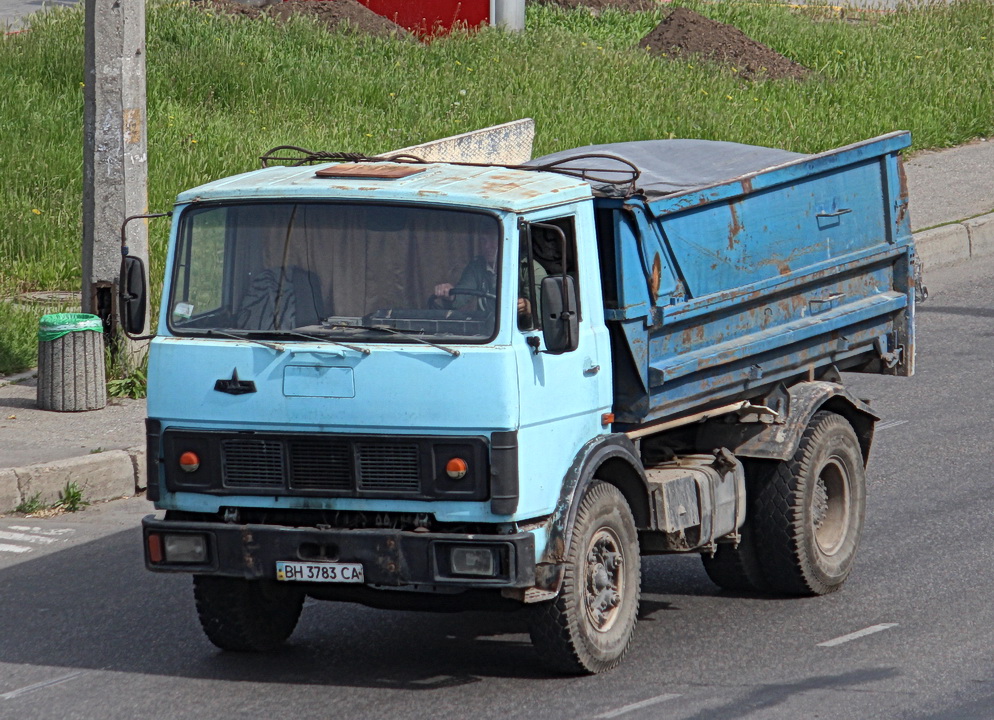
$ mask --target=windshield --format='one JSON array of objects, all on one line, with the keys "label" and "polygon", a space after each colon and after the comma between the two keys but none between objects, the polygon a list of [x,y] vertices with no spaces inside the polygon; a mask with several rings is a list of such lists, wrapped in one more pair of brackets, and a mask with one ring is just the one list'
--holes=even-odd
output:
[{"label": "windshield", "polygon": [[412,342],[431,338],[449,342],[481,342],[492,338],[496,330],[498,248],[501,229],[497,218],[487,214],[434,208],[306,202],[210,205],[190,209],[182,216],[169,305],[169,328],[177,335],[216,333],[294,340],[303,335],[325,338],[373,340],[380,342]]}]

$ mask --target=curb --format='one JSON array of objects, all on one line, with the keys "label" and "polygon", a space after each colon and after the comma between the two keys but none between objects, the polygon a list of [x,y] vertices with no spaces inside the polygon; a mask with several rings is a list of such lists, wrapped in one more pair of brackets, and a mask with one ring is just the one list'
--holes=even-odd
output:
[{"label": "curb", "polygon": [[932,228],[914,233],[917,255],[922,261],[925,270],[957,264],[968,260],[973,257],[982,257],[994,255],[994,213],[988,213],[973,218]]},{"label": "curb", "polygon": [[37,368],[35,368],[24,372],[7,376],[0,376],[0,387],[7,385],[14,384],[33,377],[37,374]]},{"label": "curb", "polygon": [[74,483],[81,490],[83,499],[91,503],[118,499],[135,495],[145,489],[147,483],[145,457],[146,451],[145,447],[133,447],[125,450],[112,450],[79,457],[15,468],[0,469],[0,514],[12,513],[22,503],[36,498],[45,505],[50,505],[59,500],[60,494],[68,483]]}]

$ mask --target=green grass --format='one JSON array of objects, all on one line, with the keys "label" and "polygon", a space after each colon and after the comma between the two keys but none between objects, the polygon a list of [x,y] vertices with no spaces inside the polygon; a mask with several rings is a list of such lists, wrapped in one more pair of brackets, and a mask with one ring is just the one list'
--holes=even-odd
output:
[{"label": "green grass", "polygon": [[107,380],[106,389],[108,397],[115,398],[130,398],[134,399],[147,397],[147,376],[148,360],[147,353],[136,367],[127,367],[126,363],[113,357],[109,350],[106,355]]},{"label": "green grass", "polygon": [[35,308],[26,309],[16,304],[0,301],[0,375],[15,372],[35,365],[37,361],[37,337],[38,321],[40,317]]},{"label": "green grass", "polygon": [[[180,189],[258,166],[258,155],[271,146],[288,143],[316,149],[374,153],[523,117],[537,121],[536,154],[592,143],[665,137],[721,139],[812,153],[897,129],[912,130],[916,149],[950,146],[994,130],[994,3],[971,0],[841,19],[759,2],[683,3],[710,17],[726,22],[817,72],[812,80],[746,82],[729,70],[690,59],[664,60],[631,48],[659,22],[666,10],[644,13],[565,11],[545,6],[528,6],[528,31],[517,35],[491,30],[439,39],[427,45],[328,32],[302,19],[286,25],[209,15],[181,4],[150,4],[147,22],[150,209],[167,209]],[[0,297],[32,290],[71,290],[80,287],[83,44],[82,7],[54,10],[36,18],[29,31],[0,39],[0,76],[7,80],[0,96],[0,122],[6,140],[0,148]],[[0,375],[34,364],[37,317],[0,301]],[[152,277],[161,275],[168,223],[153,220],[150,234]]]}]

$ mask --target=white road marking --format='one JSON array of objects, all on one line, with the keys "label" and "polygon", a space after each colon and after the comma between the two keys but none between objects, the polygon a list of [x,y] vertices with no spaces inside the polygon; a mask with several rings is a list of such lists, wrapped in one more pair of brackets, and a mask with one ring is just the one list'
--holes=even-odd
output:
[{"label": "white road marking", "polygon": [[885,623],[871,626],[861,630],[830,640],[817,644],[817,647],[833,647],[895,627],[899,624],[895,623]]},{"label": "white road marking", "polygon": [[890,420],[878,424],[874,427],[878,431],[889,429],[902,425],[908,422],[908,420]]},{"label": "white road marking", "polygon": [[10,525],[4,529],[0,529],[0,541],[10,541],[8,542],[0,542],[0,552],[15,553],[24,553],[29,552],[33,549],[24,545],[48,545],[59,542],[66,542],[76,530],[68,528],[47,528],[30,526]]},{"label": "white road marking", "polygon": [[0,543],[0,552],[23,553],[30,552],[33,548],[16,545],[12,545],[4,543]]},{"label": "white road marking", "polygon": [[606,719],[618,717],[629,712],[652,706],[667,701],[681,697],[681,694],[664,694],[646,700],[631,704],[594,716],[597,719]]},{"label": "white road marking", "polygon": [[49,544],[57,541],[52,537],[48,537],[26,533],[15,532],[11,532],[0,530],[0,540],[24,542],[38,544]]},{"label": "white road marking", "polygon": [[87,674],[87,671],[77,671],[63,676],[31,685],[0,695],[0,700],[9,700],[34,691],[36,690],[66,682],[80,676]]},{"label": "white road marking", "polygon": [[75,531],[70,528],[46,528],[15,525],[10,525],[7,529],[18,531],[31,533],[36,535],[49,536],[59,536],[72,533]]}]

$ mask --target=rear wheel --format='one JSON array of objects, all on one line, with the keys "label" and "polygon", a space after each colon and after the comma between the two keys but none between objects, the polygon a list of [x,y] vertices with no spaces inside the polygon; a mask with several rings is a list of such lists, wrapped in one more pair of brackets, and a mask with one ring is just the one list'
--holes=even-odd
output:
[{"label": "rear wheel", "polygon": [[554,670],[569,673],[598,673],[609,669],[620,663],[631,644],[637,619],[640,590],[640,561],[637,533],[633,517],[624,496],[614,486],[595,481],[585,492],[578,509],[561,589],[556,599],[532,608],[530,631],[533,643],[543,661]]},{"label": "rear wheel", "polygon": [[261,652],[274,649],[286,641],[295,629],[304,601],[304,593],[298,589],[268,580],[248,580],[237,578],[206,576],[194,576],[194,591],[198,615],[205,634],[213,644],[224,650]]},{"label": "rear wheel", "polygon": [[769,588],[761,569],[755,543],[754,514],[752,507],[758,485],[756,480],[764,478],[768,472],[768,464],[750,459],[743,459],[746,487],[746,516],[743,525],[739,530],[739,541],[737,546],[730,543],[719,543],[713,556],[708,553],[701,554],[703,566],[710,579],[722,589],[733,592],[766,592]]},{"label": "rear wheel", "polygon": [[740,530],[740,539],[737,547],[729,543],[718,543],[714,556],[707,553],[701,555],[704,568],[710,579],[722,589],[733,592],[763,592],[769,588],[761,569],[755,546],[751,524],[748,516],[746,522]]},{"label": "rear wheel", "polygon": [[754,504],[757,557],[772,591],[789,594],[822,595],[840,589],[851,571],[862,530],[865,506],[865,476],[862,453],[852,426],[842,416],[823,410],[815,414],[805,431],[792,460],[774,465],[768,478],[761,485]]}]

